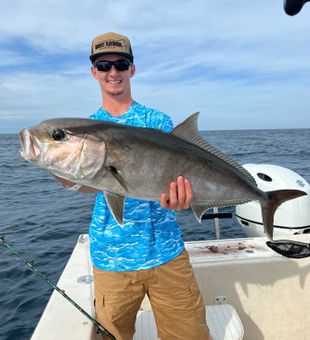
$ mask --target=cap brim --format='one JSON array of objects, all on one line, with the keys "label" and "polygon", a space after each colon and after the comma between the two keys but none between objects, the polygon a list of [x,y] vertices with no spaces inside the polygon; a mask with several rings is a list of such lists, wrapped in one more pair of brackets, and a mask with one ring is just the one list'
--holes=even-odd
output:
[{"label": "cap brim", "polygon": [[105,52],[101,53],[98,53],[90,55],[89,58],[93,64],[98,57],[105,55],[115,55],[122,56],[128,59],[132,62],[133,62],[133,55],[127,53],[117,52]]}]

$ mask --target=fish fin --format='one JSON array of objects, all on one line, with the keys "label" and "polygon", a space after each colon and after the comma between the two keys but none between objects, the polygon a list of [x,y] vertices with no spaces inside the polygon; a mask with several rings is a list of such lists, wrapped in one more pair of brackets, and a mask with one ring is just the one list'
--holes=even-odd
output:
[{"label": "fish fin", "polygon": [[306,192],[298,190],[278,190],[276,191],[272,191],[266,192],[267,200],[261,202],[262,214],[262,218],[265,232],[269,239],[273,240],[273,229],[274,215],[278,207],[283,203],[289,200],[303,196],[308,194]]},{"label": "fish fin", "polygon": [[128,192],[128,188],[126,183],[120,172],[116,167],[112,166],[108,166],[107,168],[110,173],[117,181],[125,191],[126,192]]},{"label": "fish fin", "polygon": [[104,195],[110,211],[117,222],[121,227],[123,227],[124,207],[124,197],[113,193],[108,192],[104,192]]},{"label": "fish fin", "polygon": [[191,204],[191,208],[194,215],[198,222],[201,223],[202,219],[202,217],[205,211],[209,209],[209,207],[207,205],[203,204],[193,204],[195,203]]},{"label": "fish fin", "polygon": [[235,199],[235,200],[215,201],[210,201],[206,203],[193,203],[191,206],[194,215],[199,223],[201,223],[202,217],[205,211],[212,208],[217,207],[221,208],[233,206],[250,202],[250,200],[240,199]]},{"label": "fish fin", "polygon": [[218,158],[224,161],[235,168],[245,176],[253,183],[256,185],[256,182],[253,176],[244,168],[236,162],[221,152],[211,145],[207,143],[203,137],[200,134],[198,130],[198,121],[199,111],[190,116],[184,121],[174,128],[174,129],[171,133],[176,136],[190,143],[203,149],[212,154]]}]

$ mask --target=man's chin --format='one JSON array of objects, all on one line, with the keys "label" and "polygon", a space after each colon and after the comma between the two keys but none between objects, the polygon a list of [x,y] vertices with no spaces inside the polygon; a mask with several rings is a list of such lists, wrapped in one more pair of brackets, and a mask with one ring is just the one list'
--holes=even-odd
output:
[{"label": "man's chin", "polygon": [[114,97],[122,95],[124,92],[125,91],[111,91],[108,93],[112,96],[116,96]]}]

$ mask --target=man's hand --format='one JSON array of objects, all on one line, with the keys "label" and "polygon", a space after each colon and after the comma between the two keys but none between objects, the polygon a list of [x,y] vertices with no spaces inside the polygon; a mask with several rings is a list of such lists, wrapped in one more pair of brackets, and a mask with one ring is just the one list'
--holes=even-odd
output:
[{"label": "man's hand", "polygon": [[[73,187],[76,183],[70,181],[52,174],[54,177],[64,188],[69,189]],[[82,185],[78,190],[75,191],[78,191],[82,193],[99,193],[100,191],[100,190],[90,187]]]},{"label": "man's hand", "polygon": [[169,193],[162,193],[160,197],[160,203],[163,208],[169,209],[173,210],[178,211],[189,208],[191,204],[193,196],[191,185],[189,180],[185,179],[181,176],[179,176],[176,181],[171,182],[168,189]]}]

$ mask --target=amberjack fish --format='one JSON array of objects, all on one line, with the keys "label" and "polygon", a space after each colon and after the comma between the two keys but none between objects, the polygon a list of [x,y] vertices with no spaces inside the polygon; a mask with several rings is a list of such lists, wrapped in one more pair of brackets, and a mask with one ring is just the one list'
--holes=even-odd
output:
[{"label": "amberjack fish", "polygon": [[281,190],[265,192],[258,188],[253,177],[240,165],[210,145],[200,136],[197,126],[198,113],[195,113],[174,129],[170,134],[154,129],[129,126],[103,121],[79,118],[67,118],[46,120],[35,126],[20,131],[21,154],[24,159],[41,167],[50,170],[55,175],[79,184],[89,186],[103,191],[110,210],[117,222],[122,225],[123,221],[124,198],[129,197],[144,200],[159,201],[160,194],[167,191],[168,185],[180,175],[190,180],[193,191],[193,197],[191,208],[196,218],[200,223],[203,214],[208,208],[217,207],[233,206],[254,200],[260,202],[263,222],[266,234],[272,240],[274,214],[277,208],[285,201],[306,195],[304,191],[294,190]]}]

